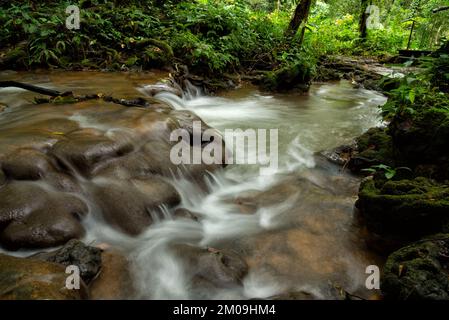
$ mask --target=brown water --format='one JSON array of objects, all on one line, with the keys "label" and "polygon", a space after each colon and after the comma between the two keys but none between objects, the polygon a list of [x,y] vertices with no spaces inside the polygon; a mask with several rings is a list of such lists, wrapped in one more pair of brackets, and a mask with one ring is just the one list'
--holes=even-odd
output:
[{"label": "brown water", "polygon": [[[349,83],[315,84],[308,94],[267,95],[250,86],[226,93],[219,97],[190,96],[183,99],[164,93],[157,97],[179,110],[173,111],[161,104],[150,110],[124,107],[102,102],[87,102],[74,105],[30,105],[35,94],[15,89],[0,89],[0,102],[10,107],[0,115],[0,159],[19,147],[34,148],[53,156],[55,146],[67,140],[70,148],[80,146],[71,142],[87,139],[91,148],[106,143],[100,137],[113,141],[107,147],[116,151],[130,144],[137,155],[125,162],[120,155],[95,158],[86,168],[67,156],[71,154],[65,150],[63,158],[75,166],[70,174],[56,170],[54,176],[46,176],[37,182],[44,182],[46,195],[52,199],[73,194],[87,204],[81,225],[86,231],[84,241],[105,242],[126,249],[133,264],[133,273],[137,298],[263,298],[286,292],[306,291],[318,298],[335,298],[329,287],[336,285],[365,297],[375,296],[376,292],[365,289],[365,270],[368,265],[379,265],[382,261],[367,249],[353,211],[359,180],[313,154],[318,151],[329,149],[348,142],[367,129],[380,123],[377,105],[384,103],[385,98],[373,92],[352,88]],[[193,112],[211,126],[223,132],[227,129],[279,129],[279,169],[266,176],[259,176],[259,165],[231,165],[207,175],[207,192],[189,177],[194,170],[175,176],[170,175],[167,145],[160,147],[185,111]],[[231,249],[241,254],[251,268],[241,288],[193,291],[186,285],[190,276],[178,258],[166,250],[174,242]],[[140,86],[156,82],[163,74],[129,74],[70,72],[22,73],[0,74],[0,78],[39,84],[62,91],[71,90],[79,94],[102,92],[120,98],[132,98],[145,95]],[[146,202],[157,197],[157,192],[170,193],[173,185],[181,196],[181,203],[177,205],[167,196],[150,204],[159,213],[152,217],[152,226],[146,226],[146,220],[137,214],[136,224],[143,222],[143,233],[132,237],[116,226],[123,222],[115,216],[104,218],[105,206],[108,211],[133,209],[115,202]],[[171,219],[177,206],[199,213],[201,220]],[[109,192],[104,185],[117,185],[122,198],[98,197],[98,189]],[[145,187],[136,184],[135,172],[147,168],[153,175],[145,176]],[[153,177],[156,172],[164,178],[162,182]],[[149,152],[141,151],[143,142]],[[138,188],[138,196],[129,188]],[[52,206],[59,207],[53,200],[49,200]]]}]

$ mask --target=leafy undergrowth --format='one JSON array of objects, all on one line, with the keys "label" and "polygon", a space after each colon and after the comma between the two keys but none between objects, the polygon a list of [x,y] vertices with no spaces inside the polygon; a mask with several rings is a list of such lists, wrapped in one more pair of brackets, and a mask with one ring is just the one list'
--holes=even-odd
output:
[{"label": "leafy undergrowth", "polygon": [[[302,70],[299,78],[312,76],[319,56],[335,54],[382,55],[396,53],[397,49],[405,46],[409,26],[398,23],[414,11],[397,4],[382,4],[384,29],[370,30],[367,40],[359,40],[358,27],[360,0],[313,2],[303,44],[298,46],[299,34],[292,39],[284,36],[296,4],[292,1],[283,1],[225,0],[168,1],[154,0],[136,1],[79,0],[76,4],[66,0],[25,1],[11,0],[0,3],[0,22],[2,29],[0,36],[0,68],[19,69],[48,68],[127,70],[133,68],[143,69],[162,68],[179,64],[187,65],[194,73],[218,76],[228,73],[279,70],[299,66]],[[440,0],[428,0],[422,7],[423,16],[411,45],[414,49],[424,45],[425,41],[420,38],[419,28],[432,25],[435,30],[439,30],[447,24],[446,13],[439,14],[439,20],[429,16],[427,9],[440,3]],[[77,4],[81,11],[81,30],[68,30],[64,24],[68,16],[65,12],[66,6]]]}]

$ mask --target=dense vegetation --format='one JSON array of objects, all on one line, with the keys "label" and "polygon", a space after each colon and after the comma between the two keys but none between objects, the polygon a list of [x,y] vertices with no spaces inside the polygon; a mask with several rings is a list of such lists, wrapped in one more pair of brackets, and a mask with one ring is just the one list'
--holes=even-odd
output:
[{"label": "dense vegetation", "polygon": [[[360,39],[359,24],[363,1],[358,0],[340,1],[333,0],[312,2],[302,44],[298,45],[302,32],[294,32],[292,37],[286,35],[286,30],[298,1],[212,0],[184,1],[124,1],[82,0],[77,3],[81,10],[81,30],[68,30],[65,26],[66,15],[65,8],[74,1],[59,0],[29,1],[3,1],[0,8],[0,22],[2,29],[0,36],[0,63],[11,68],[54,67],[76,69],[87,68],[125,70],[131,68],[158,68],[180,63],[187,65],[196,72],[218,74],[257,70],[272,70],[284,65],[297,64],[311,72],[318,56],[326,54],[382,55],[396,53],[397,49],[407,47],[411,24],[415,21],[410,47],[417,49],[434,49],[447,34],[449,11],[431,12],[445,4],[446,0],[412,0],[390,1],[384,0],[372,1],[379,9],[380,29],[370,29],[366,39]],[[372,12],[372,19],[376,19],[376,12]]]}]

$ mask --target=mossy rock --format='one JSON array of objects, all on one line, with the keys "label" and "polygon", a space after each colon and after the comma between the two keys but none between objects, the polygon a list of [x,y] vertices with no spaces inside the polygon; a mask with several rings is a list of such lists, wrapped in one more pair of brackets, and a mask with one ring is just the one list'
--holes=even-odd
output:
[{"label": "mossy rock", "polygon": [[425,235],[440,232],[448,232],[447,228],[449,219],[449,186],[444,184],[440,184],[426,178],[419,177],[412,180],[389,181],[374,179],[365,179],[360,186],[359,194],[359,198],[356,205],[365,219],[368,229],[377,234],[403,237],[404,239],[413,240]]},{"label": "mossy rock", "polygon": [[80,280],[80,290],[69,290],[66,286],[66,280],[69,275],[65,273],[65,267],[59,264],[31,259],[18,258],[2,254],[0,254],[0,300],[76,300],[83,299],[88,297],[86,285]]},{"label": "mossy rock", "polygon": [[305,91],[307,91],[310,86],[312,76],[310,68],[301,63],[294,64],[288,65],[274,71],[267,72],[265,76],[262,80],[262,87],[267,90],[274,91],[287,91],[295,89],[299,89]]},{"label": "mossy rock", "polygon": [[393,145],[391,136],[387,133],[387,129],[381,128],[372,128],[356,139],[357,151],[350,159],[348,166],[353,172],[359,172],[363,169],[376,165],[382,164],[394,167],[395,163],[394,158]]},{"label": "mossy rock", "polygon": [[142,57],[143,64],[145,68],[160,68],[168,66],[173,62],[174,56],[173,50],[170,45],[166,42],[161,40],[153,39],[146,39],[137,43],[137,46],[145,46],[146,48]]},{"label": "mossy rock", "polygon": [[401,78],[395,78],[385,77],[385,78],[378,82],[378,86],[382,91],[387,92],[387,93],[391,91],[399,88],[401,84]]},{"label": "mossy rock", "polygon": [[26,42],[21,42],[23,43],[19,43],[17,46],[7,49],[4,53],[4,59],[0,58],[0,66],[4,68],[16,68],[21,69],[25,67],[27,63],[26,61],[27,61],[28,56],[26,46]]},{"label": "mossy rock", "polygon": [[449,266],[449,234],[440,234],[428,239],[417,242],[400,249],[389,256],[386,263],[381,283],[381,289],[386,299],[393,300],[449,300],[449,278],[447,269]]},{"label": "mossy rock", "polygon": [[431,108],[424,111],[419,111],[413,115],[397,115],[390,124],[389,128],[397,153],[399,162],[414,168],[420,165],[433,164],[438,167],[436,171],[431,177],[436,179],[443,180],[449,178],[449,150],[448,146],[449,136],[449,111],[442,108]]}]

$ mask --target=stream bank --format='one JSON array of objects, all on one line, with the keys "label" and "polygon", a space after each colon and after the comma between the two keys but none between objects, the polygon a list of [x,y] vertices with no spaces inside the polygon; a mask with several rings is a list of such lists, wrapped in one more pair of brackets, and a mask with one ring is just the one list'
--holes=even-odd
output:
[{"label": "stream bank", "polygon": [[369,231],[367,242],[370,247],[388,257],[382,279],[382,292],[387,299],[396,300],[447,300],[449,296],[448,269],[449,196],[449,156],[448,152],[449,126],[449,100],[446,83],[440,75],[449,72],[447,49],[441,48],[420,72],[408,75],[402,80],[389,80],[389,85],[382,88],[390,100],[382,107],[383,115],[387,122],[385,126],[370,129],[355,140],[355,144],[339,147],[331,154],[333,161],[339,162],[355,173],[369,175],[360,185],[356,206],[363,221]]}]

